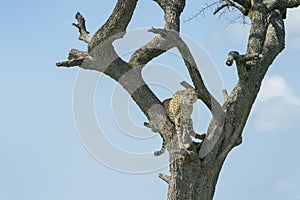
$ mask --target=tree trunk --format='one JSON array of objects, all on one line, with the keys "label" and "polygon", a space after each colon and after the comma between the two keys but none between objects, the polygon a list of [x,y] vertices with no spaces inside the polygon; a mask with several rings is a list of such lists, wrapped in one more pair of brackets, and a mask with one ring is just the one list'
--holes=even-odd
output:
[{"label": "tree trunk", "polygon": [[[295,7],[300,4],[300,0],[292,1],[268,1],[256,0],[252,6],[253,14],[246,55],[241,55],[237,52],[230,52],[226,64],[231,65],[235,60],[237,68],[239,80],[230,95],[225,94],[225,102],[222,107],[212,96],[206,87],[192,55],[187,46],[181,38],[178,32],[180,27],[180,15],[185,6],[185,0],[155,0],[164,12],[165,24],[164,29],[151,28],[151,32],[159,34],[152,40],[135,51],[128,62],[122,60],[113,49],[113,41],[123,36],[130,21],[138,0],[119,0],[112,14],[104,24],[91,39],[86,28],[84,19],[79,13],[75,16],[79,23],[74,25],[79,29],[80,39],[88,43],[88,51],[71,50],[67,61],[57,63],[57,66],[69,67],[78,66],[85,69],[96,70],[107,75],[121,84],[149,119],[149,127],[158,132],[165,141],[170,143],[167,147],[170,157],[170,175],[159,176],[169,184],[168,195],[168,200],[212,200],[214,195],[217,181],[224,162],[230,151],[242,142],[242,133],[260,88],[262,80],[273,61],[284,48],[285,36],[283,19],[277,8]],[[145,83],[141,74],[143,66],[172,47],[176,47],[180,52],[195,87],[198,92],[198,97],[208,108],[213,116],[208,128],[206,137],[202,143],[193,142],[187,151],[178,151],[176,144],[172,144],[172,138],[176,138],[174,124],[168,119],[162,103]],[[246,9],[246,2],[233,0]],[[225,6],[235,6],[231,4]]]},{"label": "tree trunk", "polygon": [[177,160],[170,163],[170,171],[171,175],[169,184],[168,195],[168,200],[182,200],[186,199],[191,200],[212,200],[214,195],[216,185],[220,171],[221,171],[223,160],[218,160],[212,159],[208,162],[202,161],[200,159],[182,155],[173,155],[173,160],[175,156]]}]

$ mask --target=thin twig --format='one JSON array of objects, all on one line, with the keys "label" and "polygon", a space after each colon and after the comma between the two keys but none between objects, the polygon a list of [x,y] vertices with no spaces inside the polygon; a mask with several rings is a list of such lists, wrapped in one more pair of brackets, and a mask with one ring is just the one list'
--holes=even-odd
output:
[{"label": "thin twig", "polygon": [[210,8],[211,8],[216,5],[221,3],[219,1],[215,1],[217,2],[214,2],[210,4],[205,4],[205,5],[202,9],[198,10],[198,11],[197,13],[192,15],[192,16],[187,19],[182,22],[184,23],[189,22],[194,19],[199,18],[197,17],[201,14],[204,15],[205,11]]},{"label": "thin twig", "polygon": [[243,13],[241,14],[245,14],[246,10],[245,8],[240,5],[239,5],[232,1],[228,0],[226,0],[226,3],[222,5],[215,10],[213,14],[215,15],[216,14],[221,10],[226,7],[233,7],[237,9],[241,12]]}]

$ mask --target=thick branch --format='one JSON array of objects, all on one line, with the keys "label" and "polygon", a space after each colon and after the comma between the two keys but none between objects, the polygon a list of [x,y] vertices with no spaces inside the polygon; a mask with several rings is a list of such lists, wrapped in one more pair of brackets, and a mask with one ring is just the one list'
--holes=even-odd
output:
[{"label": "thick branch", "polygon": [[230,66],[234,63],[232,62],[235,61],[239,63],[244,63],[251,60],[258,60],[258,59],[263,57],[263,55],[261,54],[256,53],[241,55],[236,51],[232,51],[228,53],[228,56],[226,61],[226,65]]},{"label": "thick branch", "polygon": [[85,61],[83,60],[89,59],[89,56],[87,52],[80,51],[76,49],[71,49],[70,53],[69,51],[68,61],[65,61],[56,63],[56,66],[61,67],[68,67],[79,66]]},{"label": "thick branch", "polygon": [[[179,24],[172,22],[174,20],[178,21],[180,16],[176,16],[175,18],[171,17],[170,16],[171,13],[181,13],[183,10],[185,6],[185,0],[154,0],[163,10],[165,14],[165,22],[166,20],[165,28],[170,29],[177,30],[178,32],[179,28]],[[176,26],[171,26],[174,25]]]},{"label": "thick branch", "polygon": [[266,66],[259,69],[259,74],[260,74],[264,75],[268,69],[270,67],[266,67],[271,65],[273,61],[278,55],[285,47],[285,30],[284,23],[282,19],[281,14],[277,11],[273,11],[268,18],[268,26],[265,43],[264,46],[262,53],[264,55],[264,59],[262,61],[262,66]]},{"label": "thick branch", "polygon": [[[266,8],[262,2],[259,0],[255,2],[253,17],[248,46],[247,55],[241,55],[237,52],[230,52],[227,60],[227,64],[232,64],[233,60],[237,61],[238,72],[240,79],[237,85],[231,94],[228,96],[223,108],[226,112],[226,120],[223,128],[215,125],[213,119],[210,124],[207,137],[204,141],[200,150],[199,155],[200,158],[204,158],[209,152],[213,152],[210,157],[215,155],[223,161],[232,148],[240,144],[242,140],[241,135],[254,102],[258,93],[261,83],[266,71],[280,51],[283,49],[284,39],[284,34],[281,33],[284,32],[283,22],[281,15],[276,11],[271,15],[268,14]],[[214,131],[214,135],[210,133]],[[220,134],[220,137],[215,137]],[[275,18],[275,13],[277,14]]]},{"label": "thick branch", "polygon": [[298,7],[300,4],[300,0],[279,0],[275,1],[271,0],[265,0],[264,3],[266,4],[269,11],[272,11],[276,9],[293,8]]},{"label": "thick branch", "polygon": [[130,65],[133,67],[135,67],[144,66],[154,58],[160,55],[168,50],[172,48],[171,44],[166,40],[163,38],[159,36],[154,37],[152,40],[135,51],[131,57],[129,61]]},{"label": "thick branch", "polygon": [[137,3],[137,0],[118,0],[118,1],[112,13],[108,19],[102,26],[93,36],[91,41],[88,46],[88,52],[90,52],[97,46],[103,42],[111,37],[116,37],[115,39],[123,37],[125,33],[127,27],[132,17],[135,8]]},{"label": "thick branch", "polygon": [[229,67],[232,65],[234,60],[236,61],[238,73],[240,80],[241,87],[249,81],[250,73],[255,74],[260,67],[260,65],[256,64],[260,61],[263,55],[262,52],[266,37],[267,27],[268,26],[267,19],[268,14],[267,9],[264,3],[260,0],[255,0],[252,8],[253,12],[252,20],[248,42],[247,51],[245,55],[239,55],[239,53],[235,51],[230,52],[227,59],[226,63]]},{"label": "thick branch", "polygon": [[253,14],[249,37],[248,42],[247,54],[257,53],[261,54],[266,35],[267,27],[267,10],[265,4],[261,1],[263,0],[256,0],[253,6]]},{"label": "thick branch", "polygon": [[[294,8],[299,6],[300,4],[300,0],[264,0],[263,3],[264,5],[265,3],[268,12],[271,12],[277,9],[278,10],[283,10],[287,8]],[[241,11],[246,16],[253,5],[251,5],[251,2],[254,2],[255,5],[255,1],[251,0],[223,0],[224,4],[223,4],[215,10],[214,14],[215,14],[224,8],[229,7],[229,6],[234,7]]]},{"label": "thick branch", "polygon": [[[149,62],[154,58],[160,55],[173,47],[170,43],[159,35],[155,36],[152,40],[135,51],[131,57],[129,61],[129,64],[134,67],[143,66],[147,64]],[[185,4],[185,0],[178,0],[174,2],[175,1],[169,0],[155,0],[164,12],[165,26],[164,24],[165,29],[170,29],[174,30],[179,31],[180,27],[180,16],[184,8]]]}]

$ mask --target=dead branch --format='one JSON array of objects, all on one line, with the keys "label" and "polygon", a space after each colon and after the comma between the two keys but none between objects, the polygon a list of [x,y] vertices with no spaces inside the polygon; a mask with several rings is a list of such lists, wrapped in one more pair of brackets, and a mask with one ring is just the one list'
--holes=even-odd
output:
[{"label": "dead branch", "polygon": [[282,1],[265,1],[265,3],[269,11],[272,11],[276,9],[293,8],[298,7],[300,4],[300,0],[286,0]]},{"label": "dead branch", "polygon": [[199,10],[198,11],[197,13],[192,15],[192,16],[187,19],[183,21],[184,23],[189,22],[194,19],[197,19],[199,15],[204,15],[206,10],[207,10],[217,5],[220,5],[220,1],[216,1],[210,4],[205,4],[205,6]]},{"label": "dead branch", "polygon": [[169,42],[160,36],[156,36],[150,41],[149,42],[138,49],[133,53],[129,61],[129,64],[133,67],[137,67],[144,66],[154,58],[160,55],[168,50],[172,48],[172,47]]},{"label": "dead branch", "polygon": [[241,55],[236,51],[232,51],[228,53],[228,56],[226,61],[226,65],[228,66],[232,66],[234,60],[235,61],[240,63],[244,63],[251,60],[257,60],[263,57],[263,55],[258,53],[254,53],[250,54]]},{"label": "dead branch", "polygon": [[77,59],[81,58],[86,57],[89,55],[87,54],[89,53],[85,52],[75,49],[71,49],[69,53],[68,60]]},{"label": "dead branch", "polygon": [[214,15],[218,13],[218,12],[224,8],[226,8],[233,7],[237,9],[242,13],[245,15],[246,11],[246,9],[242,6],[232,1],[228,0],[226,0],[225,3],[218,7],[216,9],[213,13]]},{"label": "dead branch", "polygon": [[[63,66],[67,67],[74,66],[79,66],[85,69],[93,69],[103,72],[116,60],[120,58],[115,52],[113,48],[112,43],[117,39],[123,36],[130,21],[137,2],[137,0],[119,0],[116,5],[112,13],[108,19],[94,35],[91,39],[88,35],[89,32],[86,30],[85,21],[84,17],[78,12],[75,17],[78,23],[78,24],[73,23],[73,25],[79,29],[80,34],[79,39],[84,41],[88,43],[88,52],[86,53],[76,50],[76,52],[73,50],[70,51],[68,61],[59,62],[55,65],[59,66]],[[126,7],[126,9],[123,8]]]},{"label": "dead branch", "polygon": [[[129,64],[133,67],[137,67],[144,66],[154,58],[160,55],[173,47],[170,43],[159,35],[157,35],[150,41],[144,45],[142,46],[133,53],[129,61]],[[175,2],[172,3],[172,5],[168,2],[164,0],[153,0],[158,3],[158,4],[164,12],[165,20],[164,28],[167,29],[171,29],[177,31],[179,31],[180,27],[180,16],[184,8],[185,2],[185,0],[179,0]]]},{"label": "dead branch", "polygon": [[171,177],[167,175],[160,173],[159,174],[159,178],[160,178],[168,184],[170,183]]},{"label": "dead branch", "polygon": [[75,16],[75,19],[76,17],[78,23],[73,23],[72,25],[78,28],[80,34],[79,39],[80,40],[85,41],[83,42],[89,43],[91,40],[91,36],[90,38],[89,33],[86,28],[85,21],[84,17],[78,12],[77,13]]},{"label": "dead branch", "polygon": [[195,89],[195,88],[185,81],[182,81],[180,84],[187,89],[187,88],[191,88]]},{"label": "dead branch", "polygon": [[59,67],[69,67],[80,66],[83,62],[85,59],[83,58],[79,58],[81,59],[74,59],[66,61],[64,61],[56,63],[56,66]]},{"label": "dead branch", "polygon": [[89,56],[87,52],[80,51],[76,49],[71,49],[69,53],[68,60],[66,61],[56,63],[56,66],[61,67],[68,67],[79,66],[87,59],[89,59]]}]

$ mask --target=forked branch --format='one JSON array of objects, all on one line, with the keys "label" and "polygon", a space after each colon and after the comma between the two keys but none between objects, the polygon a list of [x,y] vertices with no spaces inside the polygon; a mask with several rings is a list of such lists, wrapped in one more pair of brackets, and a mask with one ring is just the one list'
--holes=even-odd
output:
[{"label": "forked branch", "polygon": [[[85,69],[95,70],[103,73],[115,80],[119,82],[141,109],[143,113],[147,116],[153,130],[159,132],[162,137],[166,140],[173,137],[172,135],[175,131],[173,123],[166,117],[165,110],[161,102],[142,79],[140,64],[146,64],[153,58],[159,55],[169,48],[171,48],[168,41],[158,36],[162,39],[158,44],[154,43],[151,47],[144,52],[142,46],[139,50],[143,50],[136,55],[136,65],[132,65],[134,62],[126,62],[117,55],[112,44],[115,40],[122,37],[126,33],[126,29],[130,21],[137,2],[137,0],[118,0],[118,1],[110,17],[93,36],[91,40],[87,40],[88,44],[88,51],[71,50],[69,54],[68,61],[59,62],[56,66],[63,66],[67,67],[74,66],[78,66]],[[81,35],[87,34],[84,18],[79,13],[76,17],[78,24],[76,26],[79,30]],[[174,16],[174,12],[178,19],[184,6],[184,4],[180,12],[168,10],[167,14],[170,18]],[[179,20],[169,20],[165,22],[169,26],[179,27]],[[163,41],[163,47],[169,47],[165,49],[160,48],[161,41]],[[183,0],[178,0],[178,2],[186,2]]]},{"label": "forked branch", "polygon": [[149,31],[160,35],[164,38],[168,40],[173,46],[177,47],[178,51],[179,51],[184,62],[189,72],[191,78],[194,84],[196,89],[198,92],[198,98],[202,100],[210,110],[214,117],[219,118],[222,114],[223,112],[221,106],[209,91],[205,85],[201,75],[197,67],[195,60],[186,43],[183,41],[178,32],[171,30],[159,29],[155,28],[151,28]]},{"label": "forked branch", "polygon": [[137,0],[118,0],[118,1],[111,15],[105,23],[101,27],[93,36],[92,38],[89,37],[89,33],[86,28],[85,21],[84,17],[78,12],[75,17],[77,21],[77,24],[73,23],[74,26],[78,28],[80,34],[79,39],[85,41],[88,45],[88,52],[85,52],[77,50],[71,50],[67,61],[60,62],[55,65],[59,66],[63,66],[68,67],[75,66],[79,66],[86,69],[90,69],[97,70],[103,72],[116,60],[120,59],[118,55],[114,51],[112,44],[115,40],[123,36],[130,21],[137,2]]},{"label": "forked branch", "polygon": [[[129,64],[133,67],[142,67],[144,66],[154,58],[160,55],[173,47],[167,40],[159,35],[157,35],[150,41],[136,50],[132,55],[129,61]],[[177,31],[179,31],[180,27],[180,16],[184,8],[185,4],[185,0],[179,0],[175,2],[170,3],[169,1],[163,0],[153,0],[160,6],[164,13],[165,22],[164,27],[166,29],[171,29]]]},{"label": "forked branch", "polygon": [[76,18],[78,23],[73,23],[72,25],[78,28],[80,34],[79,39],[80,40],[85,41],[83,42],[89,43],[91,40],[91,36],[90,38],[89,33],[86,28],[85,21],[84,17],[78,12],[77,13],[75,17]]}]

